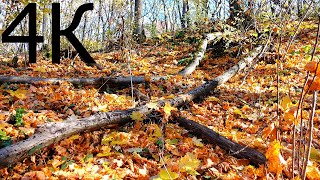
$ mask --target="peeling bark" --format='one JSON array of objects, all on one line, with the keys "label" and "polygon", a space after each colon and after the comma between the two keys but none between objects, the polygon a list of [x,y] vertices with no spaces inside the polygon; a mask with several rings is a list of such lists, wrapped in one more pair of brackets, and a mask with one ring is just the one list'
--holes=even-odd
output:
[{"label": "peeling bark", "polygon": [[191,63],[179,72],[180,75],[186,76],[191,74],[196,68],[200,63],[204,57],[205,52],[207,48],[208,43],[214,40],[215,41],[213,44],[217,43],[222,37],[223,34],[220,32],[214,32],[216,33],[211,33],[206,35],[206,36],[201,42],[199,48],[194,57],[194,58]]},{"label": "peeling bark", "polygon": [[[122,124],[131,121],[130,116],[134,111],[138,111],[143,114],[148,114],[153,110],[144,105],[139,107],[127,110],[104,113],[98,113],[90,117],[77,120],[70,119],[62,122],[47,123],[37,128],[34,134],[29,138],[11,145],[4,148],[0,149],[0,166],[8,166],[14,164],[22,159],[32,155],[34,153],[43,148],[59,141],[72,135],[88,130],[96,129],[105,126],[115,124]],[[263,46],[258,46],[242,60],[228,70],[223,74],[204,84],[190,91],[185,94],[181,94],[172,99],[157,101],[159,107],[164,106],[166,102],[170,103],[173,107],[178,107],[191,101],[198,97],[208,95],[213,89],[229,80],[233,76],[235,75],[247,65],[250,65],[253,60],[258,56]]]}]

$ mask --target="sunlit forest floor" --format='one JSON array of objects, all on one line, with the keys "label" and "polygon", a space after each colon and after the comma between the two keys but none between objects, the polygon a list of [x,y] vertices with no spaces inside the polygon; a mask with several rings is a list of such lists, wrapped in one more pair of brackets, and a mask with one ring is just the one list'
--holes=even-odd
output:
[{"label": "sunlit forest floor", "polygon": [[[0,178],[22,178],[77,179],[121,179],[125,178],[144,179],[154,178],[181,179],[251,179],[277,176],[272,166],[279,166],[275,163],[268,161],[268,166],[253,167],[248,160],[235,158],[217,145],[207,144],[173,122],[161,123],[153,120],[162,118],[158,117],[153,117],[146,123],[141,124],[135,122],[109,129],[103,127],[92,132],[85,132],[63,140],[10,167],[0,169]],[[216,58],[214,50],[207,51],[203,62],[191,76],[185,78],[181,76],[169,76],[177,74],[186,64],[187,59],[191,59],[198,45],[176,40],[177,42],[162,42],[155,46],[151,41],[131,53],[120,51],[92,54],[97,63],[106,68],[102,71],[87,66],[77,58],[71,67],[72,59],[64,59],[61,64],[52,64],[50,59],[46,60],[39,56],[37,63],[25,66],[20,57],[18,69],[8,66],[12,57],[0,57],[0,74],[10,76],[55,77],[91,77],[130,76],[129,65],[133,76],[168,76],[167,80],[144,84],[135,85],[141,92],[152,96],[151,101],[169,98],[188,91],[221,74],[240,60],[243,55],[236,57],[227,54]],[[188,118],[204,125],[233,141],[256,149],[263,153],[267,152],[276,137],[277,107],[277,88],[276,63],[262,60],[255,65],[253,70],[248,72],[248,68],[224,84],[220,86],[207,96],[180,108],[179,111]],[[29,138],[34,132],[36,127],[44,123],[62,121],[71,116],[78,118],[87,117],[99,111],[106,112],[131,108],[138,104],[132,101],[130,86],[122,88],[110,87],[102,89],[92,86],[74,87],[71,83],[61,82],[58,86],[47,83],[21,84],[2,84],[0,88],[0,139],[2,146]],[[289,97],[292,103],[298,102],[306,74],[304,67],[307,63],[316,38],[316,23],[313,27],[304,25],[279,68],[280,84],[279,83],[280,102]],[[279,127],[281,144],[281,178],[287,179],[290,174],[292,143],[291,128],[293,122],[283,119],[284,104],[280,103]],[[320,111],[317,109],[314,121],[313,154],[307,175],[309,179],[320,176],[319,168],[320,164]],[[311,95],[307,95],[304,105],[305,115],[304,120],[308,120],[311,104]],[[14,117],[18,109],[23,107],[22,125],[17,126]],[[282,44],[281,49],[285,49],[287,41]],[[319,49],[315,55],[319,55]]]}]

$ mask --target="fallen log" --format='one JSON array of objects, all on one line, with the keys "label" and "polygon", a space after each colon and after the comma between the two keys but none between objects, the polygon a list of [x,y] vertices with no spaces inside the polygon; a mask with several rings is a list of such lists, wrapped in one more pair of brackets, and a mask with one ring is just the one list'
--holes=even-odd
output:
[{"label": "fallen log", "polygon": [[[14,164],[26,157],[30,156],[39,150],[72,135],[82,132],[86,130],[90,130],[113,124],[122,124],[131,121],[130,117],[133,112],[137,111],[143,114],[148,114],[153,110],[147,107],[147,105],[144,105],[139,107],[127,110],[102,113],[98,113],[87,118],[82,118],[78,120],[68,120],[61,122],[55,122],[44,124],[37,128],[35,132],[30,138],[0,149],[0,166],[6,166]],[[208,95],[213,89],[229,80],[231,77],[235,75],[247,65],[251,63],[259,54],[263,46],[258,46],[253,50],[242,60],[228,70],[223,74],[204,84],[184,94],[178,95],[174,98],[166,100],[161,100],[157,102],[158,106],[163,107],[167,101],[171,106],[178,107],[191,101],[199,97]]]},{"label": "fallen log", "polygon": [[[120,77],[109,77],[87,78],[45,78],[39,77],[21,76],[23,77],[17,76],[0,76],[0,83],[22,83],[29,84],[41,82],[45,82],[55,84],[59,84],[59,83],[64,81],[69,82],[75,85],[94,85],[101,86],[105,84],[106,84],[115,85],[113,84],[122,85],[130,85],[132,80],[133,85],[134,84],[138,84],[143,83],[147,81],[145,77],[145,76]],[[153,82],[156,81],[168,79],[164,76],[153,76],[155,77],[151,77],[149,81]]]},{"label": "fallen log", "polygon": [[184,69],[181,70],[178,74],[185,76],[190,75],[196,68],[200,63],[204,57],[205,52],[207,48],[208,43],[214,40],[214,42],[213,44],[217,43],[222,37],[223,34],[220,32],[214,32],[216,33],[211,33],[206,35],[206,36],[201,42],[197,52],[193,59],[191,63],[187,65]]},{"label": "fallen log", "polygon": [[185,118],[174,116],[174,118],[179,124],[181,126],[188,130],[193,134],[207,142],[211,144],[217,145],[221,148],[228,152],[231,155],[237,158],[248,159],[252,164],[256,165],[263,164],[267,161],[265,155],[258,151],[247,146],[244,146],[230,140],[205,126],[191,120],[189,120]]}]

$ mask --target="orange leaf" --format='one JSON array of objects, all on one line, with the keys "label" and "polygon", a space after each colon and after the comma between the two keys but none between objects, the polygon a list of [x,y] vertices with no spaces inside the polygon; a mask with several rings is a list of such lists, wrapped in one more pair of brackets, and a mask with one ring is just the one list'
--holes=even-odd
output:
[{"label": "orange leaf", "polygon": [[297,126],[298,122],[295,117],[296,113],[297,113],[297,109],[299,109],[295,106],[291,107],[290,108],[290,109],[285,112],[284,115],[284,120],[287,121],[294,122]]},{"label": "orange leaf", "polygon": [[[317,66],[317,62],[313,61],[312,61],[308,63],[307,63],[304,68],[306,70],[312,72],[310,73],[315,73]],[[320,73],[320,67],[318,67],[316,75],[319,75]]]},{"label": "orange leaf", "polygon": [[312,180],[316,180],[320,179],[320,172],[318,168],[319,167],[317,167],[314,165],[308,165],[307,167],[307,171],[306,173],[307,179]]},{"label": "orange leaf", "polygon": [[268,126],[268,127],[263,130],[262,135],[263,133],[263,138],[268,138],[266,137],[270,136],[270,139],[273,140],[274,140],[276,136],[276,128],[274,123],[272,123],[272,124]]},{"label": "orange leaf", "polygon": [[281,146],[279,141],[275,140],[269,144],[269,147],[266,153],[266,157],[268,160],[267,164],[268,164],[269,171],[277,174],[277,175],[281,174],[282,170],[281,161],[280,162],[281,157],[280,150]]},{"label": "orange leaf", "polygon": [[308,89],[311,91],[320,90],[320,78],[316,77],[312,83],[312,80],[313,78],[308,79],[307,83],[307,87],[311,87]]}]

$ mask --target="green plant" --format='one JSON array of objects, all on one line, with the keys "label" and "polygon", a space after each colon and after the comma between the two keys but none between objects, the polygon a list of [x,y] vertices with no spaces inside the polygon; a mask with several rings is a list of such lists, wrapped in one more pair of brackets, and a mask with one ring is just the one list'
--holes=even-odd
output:
[{"label": "green plant", "polygon": [[26,113],[24,109],[22,108],[18,108],[17,110],[16,108],[16,113],[13,117],[13,119],[15,123],[14,125],[17,126],[22,126],[24,123],[22,118],[24,113],[25,114]]},{"label": "green plant", "polygon": [[7,136],[6,132],[2,131],[1,129],[0,131],[0,148],[5,147],[12,144],[12,141],[10,136]]}]

